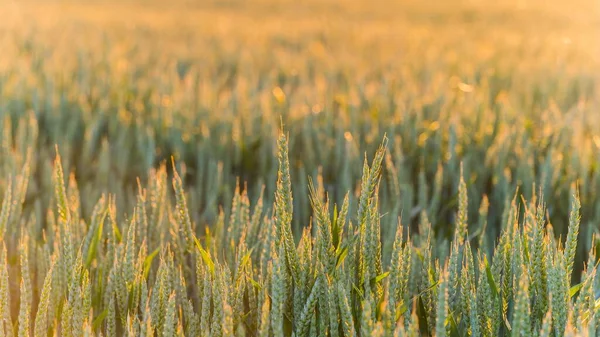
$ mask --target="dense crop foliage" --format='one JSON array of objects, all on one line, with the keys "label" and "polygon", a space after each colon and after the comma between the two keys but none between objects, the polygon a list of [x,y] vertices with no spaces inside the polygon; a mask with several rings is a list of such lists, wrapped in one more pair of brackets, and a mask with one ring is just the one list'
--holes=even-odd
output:
[{"label": "dense crop foliage", "polygon": [[227,336],[528,336],[597,335],[600,282],[595,273],[600,246],[594,237],[600,222],[600,155],[599,77],[600,8],[585,0],[553,1],[442,2],[374,1],[374,5],[342,0],[273,0],[184,2],[102,2],[0,2],[0,336],[90,335]]},{"label": "dense crop foliage", "polygon": [[[332,205],[320,183],[308,182],[315,228],[306,227],[297,245],[292,234],[293,202],[287,137],[281,134],[278,141],[278,174],[272,215],[265,213],[262,197],[252,206],[245,190],[235,189],[229,220],[222,212],[215,227],[198,238],[199,229],[191,220],[181,177],[173,167],[172,198],[165,165],[152,172],[148,187],[138,186],[137,203],[127,220],[117,222],[115,196],[102,196],[97,202],[88,223],[81,219],[75,179],[66,184],[60,156],[56,156],[53,172],[55,207],[48,211],[46,227],[40,229],[34,215],[22,218],[22,205],[30,176],[29,157],[5,193],[0,219],[3,248],[0,263],[0,330],[3,335],[46,336],[49,332],[63,336],[104,335],[159,336],[418,336],[422,334],[440,336],[561,336],[567,333],[594,337],[600,318],[596,295],[599,288],[594,252],[590,253],[581,284],[570,286],[580,224],[580,201],[574,186],[571,191],[570,216],[566,243],[557,242],[546,219],[546,207],[542,196],[523,203],[524,213],[521,220],[516,199],[506,208],[498,242],[492,246],[482,221],[469,232],[467,183],[459,176],[458,209],[451,243],[436,235],[425,208],[420,212],[418,230],[415,234],[398,222],[394,239],[382,240],[378,192],[388,139],[384,139],[370,166],[365,159],[356,214],[350,216],[348,195],[341,205]],[[488,210],[485,205],[481,210],[484,219]],[[481,249],[474,251],[471,241]]]}]

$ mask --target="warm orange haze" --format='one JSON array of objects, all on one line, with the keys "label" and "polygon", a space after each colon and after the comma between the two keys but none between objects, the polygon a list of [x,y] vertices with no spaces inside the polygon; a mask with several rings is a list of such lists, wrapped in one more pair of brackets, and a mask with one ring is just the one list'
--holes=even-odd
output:
[{"label": "warm orange haze", "polygon": [[600,4],[597,0],[401,1],[300,0],[118,1],[0,0],[0,336],[127,336],[288,337],[445,336],[458,337],[533,336],[600,336],[600,279],[597,275],[600,245]]}]

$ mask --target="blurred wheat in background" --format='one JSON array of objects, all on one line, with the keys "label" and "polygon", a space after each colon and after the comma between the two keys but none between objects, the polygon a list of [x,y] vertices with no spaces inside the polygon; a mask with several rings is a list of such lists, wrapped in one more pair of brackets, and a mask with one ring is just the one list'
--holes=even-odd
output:
[{"label": "blurred wheat in background", "polygon": [[402,1],[303,0],[117,1],[0,0],[0,336],[360,336],[600,336],[600,277],[596,277],[600,246],[600,124],[600,3],[594,0]]}]

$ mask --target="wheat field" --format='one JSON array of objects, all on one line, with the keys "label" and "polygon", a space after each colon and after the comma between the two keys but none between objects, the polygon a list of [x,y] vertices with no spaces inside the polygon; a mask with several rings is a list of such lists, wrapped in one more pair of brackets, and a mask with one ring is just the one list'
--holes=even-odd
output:
[{"label": "wheat field", "polygon": [[462,0],[450,1],[374,0],[206,0],[122,0],[0,0],[0,336],[258,336],[262,337],[469,336],[600,336],[600,278],[597,269],[600,251],[600,5],[596,0]]}]

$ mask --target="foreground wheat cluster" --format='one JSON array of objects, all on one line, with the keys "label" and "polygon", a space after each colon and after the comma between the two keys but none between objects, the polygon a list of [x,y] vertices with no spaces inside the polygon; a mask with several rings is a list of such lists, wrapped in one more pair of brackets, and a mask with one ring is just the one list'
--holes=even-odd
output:
[{"label": "foreground wheat cluster", "polygon": [[[239,185],[234,194],[229,219],[221,212],[216,225],[203,231],[191,221],[181,176],[173,164],[171,186],[165,165],[149,173],[147,187],[138,186],[137,203],[127,219],[117,222],[116,195],[102,196],[93,209],[90,219],[81,219],[76,180],[65,181],[60,154],[55,157],[53,176],[55,207],[48,209],[45,228],[38,228],[36,218],[22,219],[22,208],[30,177],[30,155],[25,156],[22,171],[10,180],[4,194],[0,219],[1,254],[0,263],[0,335],[5,336],[92,336],[364,336],[559,336],[568,335],[595,336],[599,320],[595,253],[591,252],[580,283],[571,287],[580,218],[580,203],[575,186],[572,190],[567,241],[556,241],[547,220],[543,195],[519,204],[525,208],[521,218],[516,198],[505,208],[499,241],[486,238],[486,221],[469,227],[467,187],[461,176],[458,188],[458,207],[451,244],[440,245],[428,218],[427,207],[421,209],[416,233],[398,222],[395,237],[381,238],[378,190],[388,141],[384,140],[370,164],[365,160],[355,213],[350,215],[348,194],[341,205],[331,205],[320,183],[309,182],[309,195],[314,216],[313,227],[305,227],[297,245],[292,233],[293,202],[286,135],[281,134],[277,143],[279,164],[274,205],[264,205],[261,197],[254,206]],[[483,201],[479,217],[485,220],[489,204]]]}]

